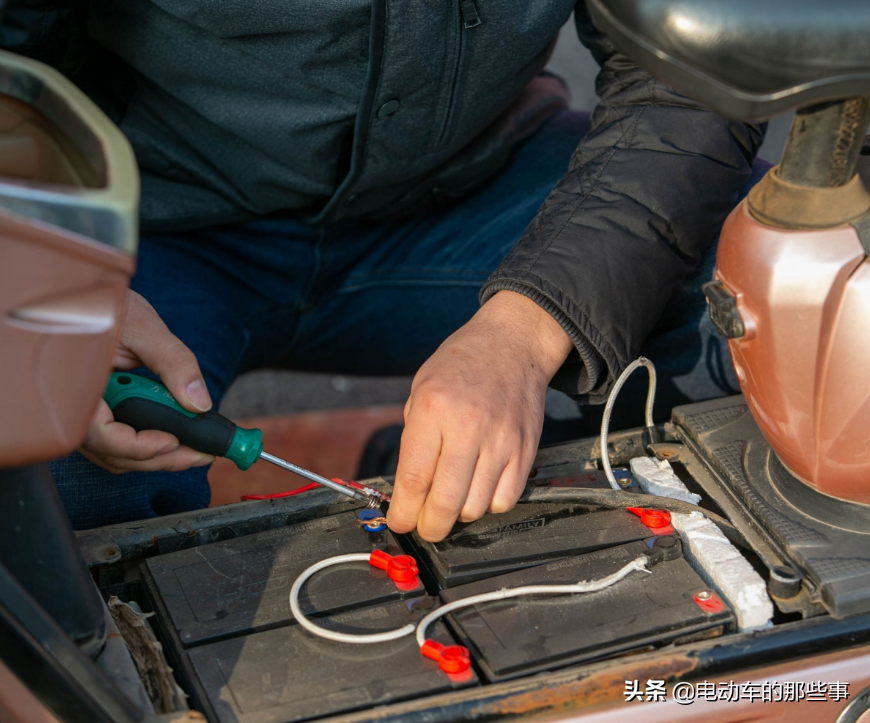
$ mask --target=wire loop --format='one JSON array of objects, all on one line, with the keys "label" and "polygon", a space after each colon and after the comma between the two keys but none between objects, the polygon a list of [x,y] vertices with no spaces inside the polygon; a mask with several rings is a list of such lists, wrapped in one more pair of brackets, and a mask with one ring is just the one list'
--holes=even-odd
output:
[{"label": "wire loop", "polygon": [[615,402],[618,394],[630,375],[641,366],[645,366],[649,374],[649,384],[645,410],[645,419],[647,428],[654,428],[653,411],[656,389],[656,371],[652,362],[644,357],[640,357],[627,366],[617,380],[608,397],[602,420],[600,440],[601,446],[601,459],[607,480],[611,487],[615,490],[622,489],[616,480],[610,464],[607,439],[610,420]]},{"label": "wire loop", "polygon": [[417,643],[422,647],[426,641],[425,632],[432,622],[454,610],[486,602],[528,595],[573,594],[598,591],[615,584],[634,571],[648,572],[648,558],[643,555],[633,560],[614,573],[598,580],[586,581],[564,585],[538,585],[509,588],[467,597],[440,607],[423,617],[417,625],[410,623],[394,630],[368,634],[349,634],[326,629],[315,624],[302,613],[298,600],[299,593],[304,582],[319,570],[341,563],[368,560],[370,555],[366,553],[354,553],[329,558],[314,564],[301,573],[292,586],[289,598],[291,612],[300,625],[317,636],[340,642],[359,644],[366,644],[390,641],[403,637],[415,631]]}]

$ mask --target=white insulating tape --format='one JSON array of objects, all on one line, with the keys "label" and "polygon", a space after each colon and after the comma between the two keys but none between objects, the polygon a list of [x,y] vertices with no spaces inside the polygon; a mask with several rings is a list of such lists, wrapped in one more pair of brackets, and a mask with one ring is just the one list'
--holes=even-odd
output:
[{"label": "white insulating tape", "polygon": [[685,484],[676,476],[668,460],[659,460],[648,457],[638,457],[630,460],[631,472],[641,488],[647,494],[667,497],[684,501],[696,505],[701,501],[701,497],[689,491]]},{"label": "white insulating tape", "polygon": [[707,584],[723,598],[735,612],[739,630],[745,631],[769,627],[774,610],[764,580],[715,524],[699,513],[686,514],[671,513],[671,524],[679,533],[683,542],[684,556]]}]

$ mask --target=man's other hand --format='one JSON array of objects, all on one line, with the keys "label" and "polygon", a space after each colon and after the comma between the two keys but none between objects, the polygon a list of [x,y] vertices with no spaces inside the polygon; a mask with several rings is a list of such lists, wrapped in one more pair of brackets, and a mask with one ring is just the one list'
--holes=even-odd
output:
[{"label": "man's other hand", "polygon": [[[211,408],[212,403],[195,356],[179,339],[172,334],[151,305],[139,294],[128,291],[126,315],[114,361],[114,368],[121,370],[129,370],[143,365],[158,376],[183,407],[194,412],[204,412]],[[132,471],[177,471],[210,463],[214,458],[180,445],[173,435],[157,430],[136,431],[130,426],[115,421],[106,401],[100,399],[89,426],[86,438],[78,450],[85,458],[113,473]]]},{"label": "man's other hand", "polygon": [[468,323],[448,338],[416,374],[404,413],[405,423],[393,496],[387,518],[391,529],[402,534],[416,528],[425,541],[443,540],[458,519],[467,523],[489,512],[510,511],[522,492],[536,453],[542,428],[547,384],[572,350],[572,342],[558,323],[534,302],[515,292],[502,291],[493,296]]}]

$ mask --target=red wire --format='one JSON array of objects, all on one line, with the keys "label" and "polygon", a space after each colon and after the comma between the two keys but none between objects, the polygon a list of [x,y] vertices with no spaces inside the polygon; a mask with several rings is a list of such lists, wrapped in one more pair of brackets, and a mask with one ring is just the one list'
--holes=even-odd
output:
[{"label": "red wire", "polygon": [[[264,494],[259,495],[255,494],[248,494],[240,496],[241,501],[262,500],[284,498],[322,487],[317,483],[310,483],[299,488],[292,490],[278,493]],[[333,478],[332,481],[347,484],[356,488],[362,488],[362,485],[354,481]]]},{"label": "red wire", "polygon": [[241,496],[241,501],[274,499],[293,496],[322,486],[314,482],[296,489],[279,493],[265,494],[246,494]]}]

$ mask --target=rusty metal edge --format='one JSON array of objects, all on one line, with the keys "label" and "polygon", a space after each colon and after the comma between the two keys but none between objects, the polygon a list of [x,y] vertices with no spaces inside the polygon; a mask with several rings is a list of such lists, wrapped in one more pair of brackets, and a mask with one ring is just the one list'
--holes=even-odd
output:
[{"label": "rusty metal edge", "polygon": [[595,707],[623,701],[626,680],[662,679],[669,682],[713,675],[721,675],[751,668],[856,648],[870,648],[870,615],[839,621],[828,618],[814,618],[760,631],[717,639],[589,664],[571,669],[524,678],[328,718],[331,723],[458,723],[462,721],[487,721],[586,712]]},{"label": "rusty metal edge", "polygon": [[[342,495],[325,489],[311,491],[298,496],[268,500],[243,502],[200,510],[77,532],[76,537],[89,567],[94,568],[142,559],[155,555],[272,529],[314,518],[359,508],[359,503],[347,503]],[[381,478],[367,482],[380,489],[388,492],[391,486]]]}]

